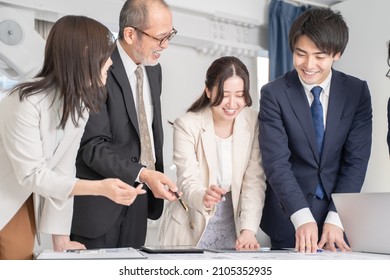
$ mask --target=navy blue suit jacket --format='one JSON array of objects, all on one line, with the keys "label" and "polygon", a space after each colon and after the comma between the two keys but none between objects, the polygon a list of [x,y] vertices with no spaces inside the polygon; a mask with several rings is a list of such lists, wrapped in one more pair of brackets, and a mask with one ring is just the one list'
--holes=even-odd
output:
[{"label": "navy blue suit jacket", "polygon": [[[141,149],[137,116],[133,95],[122,60],[116,48],[111,56],[113,63],[108,73],[107,84],[108,96],[106,102],[99,113],[90,115],[82,140],[76,163],[78,178],[89,179],[118,178],[133,186],[137,185],[135,181],[142,166],[138,163]],[[74,208],[74,214],[72,226],[72,233],[90,238],[95,238],[107,232],[113,225],[124,207],[104,197],[94,196],[81,196],[75,197]],[[145,187],[148,191],[147,195],[140,195],[128,209],[135,213],[133,233],[135,242],[126,246],[138,247],[144,243],[146,235],[146,228],[147,218],[157,219],[161,216],[163,208],[163,200],[155,198],[150,190]],[[161,65],[145,67],[149,80],[153,105],[154,115],[152,126],[154,139],[156,160],[155,169],[163,173],[163,134],[160,99],[162,82],[161,77]]]},{"label": "navy blue suit jacket", "polygon": [[262,230],[275,240],[283,240],[289,238],[296,233],[289,217],[297,211],[305,207],[312,209],[314,204],[320,202],[314,195],[320,176],[326,193],[328,204],[320,213],[313,213],[321,230],[323,222],[329,210],[336,211],[335,207],[331,199],[331,193],[360,192],[365,176],[371,149],[372,121],[372,113],[370,93],[366,82],[334,70],[332,75],[322,156],[320,161],[309,104],[302,85],[295,69],[264,86],[261,91],[259,119],[260,131],[259,138],[264,168],[267,179],[267,190],[261,225]]},{"label": "navy blue suit jacket", "polygon": [[388,99],[387,110],[387,117],[388,125],[387,140],[387,141],[389,152],[390,155],[390,98]]}]

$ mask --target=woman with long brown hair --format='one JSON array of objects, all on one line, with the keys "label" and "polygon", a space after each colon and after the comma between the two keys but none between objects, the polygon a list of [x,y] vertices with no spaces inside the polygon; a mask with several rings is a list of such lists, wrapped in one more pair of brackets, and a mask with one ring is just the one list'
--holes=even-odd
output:
[{"label": "woman with long brown hair", "polygon": [[105,84],[108,69],[112,63],[110,56],[114,46],[114,38],[106,27],[93,19],[82,16],[64,16],[55,23],[47,38],[43,68],[34,79],[17,84],[0,103],[0,259],[31,259],[34,246],[34,240],[37,232],[52,234],[53,248],[57,251],[68,249],[85,249],[83,244],[70,241],[69,236],[73,211],[73,195],[97,195],[104,196],[120,204],[130,205],[138,195],[145,192],[140,187],[134,188],[118,179],[109,179],[92,181],[76,179],[75,174],[75,161],[81,138],[90,112],[98,112],[99,106],[106,98]]}]

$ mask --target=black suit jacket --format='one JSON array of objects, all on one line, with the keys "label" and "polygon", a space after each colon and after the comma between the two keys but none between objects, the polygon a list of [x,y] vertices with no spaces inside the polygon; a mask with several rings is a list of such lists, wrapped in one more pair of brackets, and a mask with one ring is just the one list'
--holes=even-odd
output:
[{"label": "black suit jacket", "polygon": [[387,141],[389,152],[390,155],[390,98],[388,99],[387,110],[387,116],[388,126]]},{"label": "black suit jacket", "polygon": [[[116,48],[111,57],[113,62],[107,78],[107,84],[108,96],[106,102],[99,113],[90,115],[82,140],[76,163],[78,178],[85,179],[118,178],[136,187],[135,179],[143,165],[138,164],[141,150],[137,115],[133,95],[122,60]],[[125,206],[119,205],[104,197],[94,196],[80,196],[75,198],[74,207],[74,214],[72,226],[72,233],[90,238],[94,238],[102,235],[110,229]],[[152,126],[154,139],[156,160],[155,169],[163,173],[163,133],[161,115],[161,106],[160,99],[162,82],[161,77],[161,65],[145,67],[149,81],[152,98],[154,116]],[[145,187],[148,191],[146,195],[140,195],[128,209],[137,213],[137,218],[142,224],[137,227],[133,229],[137,231],[137,243],[142,245],[146,236],[146,218],[157,219],[161,216],[163,208],[163,200],[155,198],[150,190]]]},{"label": "black suit jacket", "polygon": [[313,197],[319,181],[317,176],[320,176],[329,204],[318,213],[313,213],[321,230],[323,220],[329,210],[336,211],[335,207],[331,199],[331,193],[354,192],[360,192],[365,176],[371,149],[372,125],[372,114],[370,93],[366,82],[334,70],[332,75],[327,115],[325,135],[321,159],[317,148],[315,132],[310,111],[310,107],[303,87],[299,80],[297,72],[294,70],[264,86],[261,91],[260,110],[259,114],[260,132],[259,140],[262,153],[262,158],[267,180],[267,189],[264,209],[261,223],[261,227],[272,239],[282,241],[294,235],[295,231],[290,219],[291,215],[301,209],[307,207],[313,210],[315,203],[325,203]]}]

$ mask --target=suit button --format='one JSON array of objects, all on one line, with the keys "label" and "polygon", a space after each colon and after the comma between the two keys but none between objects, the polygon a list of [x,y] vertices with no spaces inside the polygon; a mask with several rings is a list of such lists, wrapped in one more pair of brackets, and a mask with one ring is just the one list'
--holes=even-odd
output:
[{"label": "suit button", "polygon": [[192,229],[193,230],[194,229],[194,225],[191,221],[189,224],[191,230]]},{"label": "suit button", "polygon": [[312,193],[308,193],[307,196],[309,198],[313,198],[316,196]]},{"label": "suit button", "polygon": [[139,161],[138,160],[136,157],[132,157],[131,160],[131,161],[135,163]]}]

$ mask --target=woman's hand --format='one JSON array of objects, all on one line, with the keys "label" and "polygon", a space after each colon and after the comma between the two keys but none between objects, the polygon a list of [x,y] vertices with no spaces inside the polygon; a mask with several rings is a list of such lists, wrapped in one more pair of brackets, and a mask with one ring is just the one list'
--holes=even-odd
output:
[{"label": "woman's hand", "polygon": [[223,196],[224,196],[226,192],[221,188],[218,186],[214,185],[210,185],[210,186],[206,191],[203,198],[203,202],[206,208],[212,208],[216,205],[215,204],[220,202],[223,200]]},{"label": "woman's hand", "polygon": [[102,195],[119,204],[125,205],[127,206],[132,204],[138,195],[145,194],[146,190],[142,189],[143,184],[138,185],[135,189],[133,186],[129,185],[118,179],[105,179],[101,181],[102,187],[101,185]]},{"label": "woman's hand", "polygon": [[70,241],[70,237],[67,235],[54,235],[53,233],[52,237],[53,249],[58,252],[62,252],[69,249],[79,250],[86,249],[86,247],[82,244],[78,242],[74,241]]},{"label": "woman's hand", "polygon": [[250,230],[245,229],[241,231],[240,235],[236,241],[236,250],[257,250],[260,248],[260,244],[258,242],[254,233]]}]

